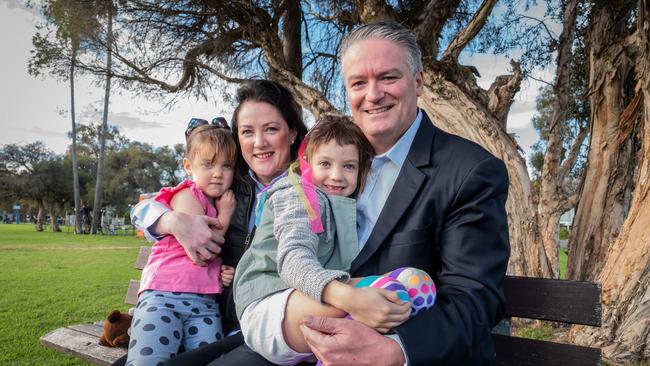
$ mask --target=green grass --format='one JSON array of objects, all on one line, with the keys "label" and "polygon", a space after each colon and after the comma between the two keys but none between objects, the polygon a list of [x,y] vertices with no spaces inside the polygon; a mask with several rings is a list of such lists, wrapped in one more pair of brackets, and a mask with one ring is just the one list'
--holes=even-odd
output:
[{"label": "green grass", "polygon": [[77,323],[92,322],[103,319],[111,309],[127,310],[128,306],[123,301],[129,279],[139,277],[139,273],[133,266],[139,247],[144,244],[144,240],[132,236],[74,235],[64,228],[62,233],[36,232],[33,224],[0,224],[0,365],[88,365],[84,361],[44,347],[39,342],[39,337],[56,328]]},{"label": "green grass", "polygon": [[567,273],[568,248],[560,248],[559,255],[559,263],[560,279],[566,279]]},{"label": "green grass", "polygon": [[514,332],[514,335],[525,338],[540,340],[551,340],[553,337],[553,329],[549,324],[543,323],[538,326],[527,327],[518,329]]},{"label": "green grass", "polygon": [[563,226],[560,226],[559,234],[559,238],[562,240],[568,240],[570,235],[570,233],[567,227]]}]

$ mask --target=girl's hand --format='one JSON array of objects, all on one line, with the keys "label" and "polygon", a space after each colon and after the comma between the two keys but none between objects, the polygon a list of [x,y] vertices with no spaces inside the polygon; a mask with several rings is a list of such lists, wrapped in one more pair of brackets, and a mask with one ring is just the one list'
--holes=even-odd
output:
[{"label": "girl's hand", "polygon": [[225,265],[221,265],[220,279],[223,285],[227,287],[231,285],[234,277],[235,272],[235,268],[231,266]]},{"label": "girl's hand", "polygon": [[234,193],[230,189],[225,192],[215,201],[216,208],[219,212],[219,216],[226,215],[230,217],[234,211],[236,206],[236,201]]},{"label": "girl's hand", "polygon": [[389,330],[396,327],[401,324],[409,318],[411,305],[410,302],[405,302],[397,296],[395,292],[383,289],[365,287],[361,288],[353,288],[351,294],[346,302],[346,306],[342,309],[349,313],[353,318],[382,333],[386,333]]}]

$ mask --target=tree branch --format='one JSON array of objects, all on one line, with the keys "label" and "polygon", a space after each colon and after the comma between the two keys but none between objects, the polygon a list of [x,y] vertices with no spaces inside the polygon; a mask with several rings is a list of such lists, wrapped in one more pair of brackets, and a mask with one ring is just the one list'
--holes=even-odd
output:
[{"label": "tree branch", "polygon": [[498,0],[485,0],[465,29],[457,34],[443,54],[442,59],[449,59],[457,61],[458,57],[462,51],[472,39],[474,39],[486,23],[488,17],[491,13],[497,1]]},{"label": "tree branch", "polygon": [[460,3],[460,0],[430,0],[424,7],[417,17],[415,23],[413,30],[417,38],[424,56],[431,56],[436,57],[438,54],[438,39],[439,39],[445,24],[454,13]]},{"label": "tree branch", "polygon": [[507,116],[514,99],[515,94],[519,91],[522,78],[523,78],[519,64],[512,59],[510,63],[513,69],[513,75],[504,75],[498,76],[492,84],[487,92],[488,99],[487,106],[488,109],[500,123],[501,127],[505,129],[507,126]]},{"label": "tree branch", "polygon": [[587,137],[589,130],[589,125],[582,127],[569,150],[566,157],[558,169],[557,174],[561,182],[565,180],[565,176],[566,177],[573,167],[578,157],[585,139]]},{"label": "tree branch", "polygon": [[362,22],[364,23],[368,23],[380,21],[395,21],[395,13],[391,7],[385,1],[381,0],[355,0],[355,4]]}]

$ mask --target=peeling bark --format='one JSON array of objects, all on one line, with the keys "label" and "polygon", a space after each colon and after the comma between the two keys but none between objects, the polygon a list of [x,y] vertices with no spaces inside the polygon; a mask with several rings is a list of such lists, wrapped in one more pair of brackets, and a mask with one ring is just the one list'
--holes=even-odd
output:
[{"label": "peeling bark", "polygon": [[598,3],[593,10],[589,32],[589,88],[591,111],[590,115],[591,127],[587,164],[576,211],[569,246],[568,278],[579,280],[594,280],[602,268],[610,245],[616,238],[623,223],[627,209],[626,197],[630,195],[634,167],[631,136],[618,142],[621,115],[625,107],[625,100],[630,98],[626,93],[630,77],[634,65],[628,54],[626,43],[626,16],[632,7],[632,2],[628,0],[627,4]]},{"label": "peeling bark", "polygon": [[635,91],[642,101],[634,120],[640,120],[641,128],[640,135],[642,147],[639,157],[638,174],[635,180],[634,195],[629,213],[617,239],[608,251],[607,259],[599,278],[603,288],[603,323],[601,328],[574,327],[571,332],[572,339],[577,343],[591,345],[602,346],[605,358],[613,362],[628,364],[650,359],[650,303],[650,207],[650,34],[650,0],[638,0],[637,38],[636,45],[638,52],[635,64],[636,84]]}]

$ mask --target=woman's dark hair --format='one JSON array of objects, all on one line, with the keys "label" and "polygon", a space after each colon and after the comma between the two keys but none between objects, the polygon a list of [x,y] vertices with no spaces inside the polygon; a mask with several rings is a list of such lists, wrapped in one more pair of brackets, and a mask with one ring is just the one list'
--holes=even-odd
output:
[{"label": "woman's dark hair", "polygon": [[248,167],[245,161],[241,155],[241,149],[238,138],[238,115],[242,106],[246,102],[251,101],[268,103],[278,109],[278,110],[288,125],[289,129],[296,132],[296,138],[290,148],[291,160],[295,160],[301,143],[307,132],[307,128],[302,119],[302,112],[300,107],[295,100],[292,93],[288,89],[276,82],[268,80],[250,80],[241,86],[238,90],[236,94],[237,107],[234,111],[232,119],[232,129],[239,155],[238,162],[238,170],[240,174],[246,174]]}]

